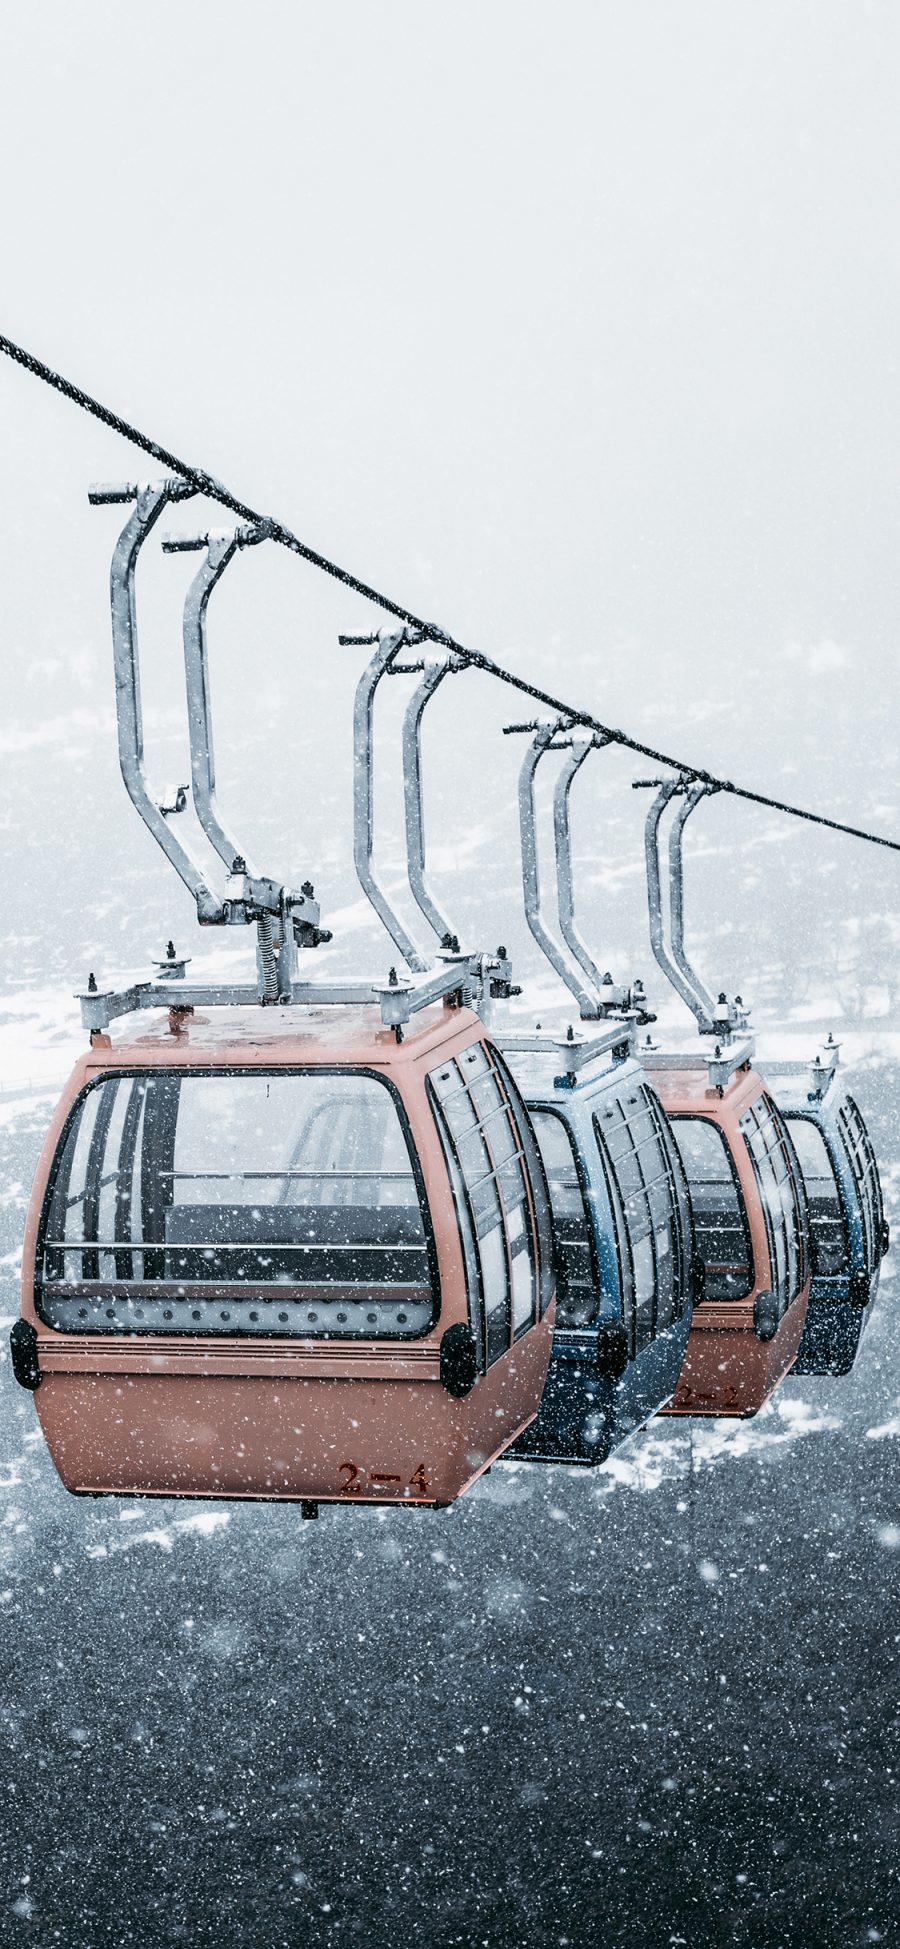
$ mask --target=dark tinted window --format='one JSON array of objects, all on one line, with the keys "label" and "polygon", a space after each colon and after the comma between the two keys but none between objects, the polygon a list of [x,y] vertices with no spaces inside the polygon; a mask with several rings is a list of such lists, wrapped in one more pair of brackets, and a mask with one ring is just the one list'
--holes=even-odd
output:
[{"label": "dark tinted window", "polygon": [[682,1313],[686,1296],[689,1218],[682,1175],[657,1098],[644,1083],[630,1082],[605,1101],[593,1120],[600,1154],[607,1174],[618,1231],[625,1315],[635,1353]]},{"label": "dark tinted window", "polygon": [[806,1279],[805,1247],[807,1220],[802,1182],[784,1120],[769,1098],[761,1095],[740,1120],[740,1128],[746,1142],[759,1188],[769,1244],[772,1285],[780,1313],[784,1312],[798,1294]]},{"label": "dark tinted window", "polygon": [[751,1245],[743,1199],[727,1142],[720,1127],[704,1117],[673,1117],[672,1128],[688,1180],[693,1214],[695,1244],[703,1270],[703,1298],[719,1301],[746,1297],[753,1284]]},{"label": "dark tinted window", "polygon": [[66,1330],[397,1338],[426,1331],[436,1315],[436,1278],[424,1203],[398,1101],[382,1079],[348,1071],[175,1073],[169,1070],[153,1076],[120,1075],[92,1085],[77,1104],[53,1174],[41,1238],[39,1310],[48,1323]]},{"label": "dark tinted window", "polygon": [[786,1119],[803,1178],[808,1203],[811,1268],[813,1275],[833,1276],[846,1272],[849,1262],[849,1247],[842,1200],[832,1161],[821,1128],[810,1119],[801,1115],[787,1114]]},{"label": "dark tinted window", "polygon": [[534,1322],[542,1296],[542,1262],[550,1258],[546,1192],[540,1163],[525,1113],[508,1075],[486,1044],[478,1042],[429,1073],[427,1086],[447,1154],[455,1163],[452,1177],[464,1246],[468,1227],[472,1320],[484,1364],[490,1365]]},{"label": "dark tinted window", "polygon": [[883,1204],[877,1164],[865,1122],[854,1100],[848,1095],[838,1109],[838,1122],[862,1209],[865,1257],[868,1270],[872,1271],[880,1259],[883,1216]]}]

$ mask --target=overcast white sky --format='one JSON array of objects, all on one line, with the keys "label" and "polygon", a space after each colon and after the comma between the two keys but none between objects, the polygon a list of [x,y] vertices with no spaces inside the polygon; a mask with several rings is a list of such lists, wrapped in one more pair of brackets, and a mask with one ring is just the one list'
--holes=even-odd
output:
[{"label": "overcast white sky", "polygon": [[[875,716],[895,711],[900,493],[898,390],[900,12],[894,4],[730,3],[407,4],[405,0],[319,5],[158,0],[152,8],[44,3],[2,7],[0,328],[370,579],[473,642],[700,762],[826,808],[856,782],[842,810],[900,826],[896,773],[860,764]],[[108,732],[83,730],[111,701],[105,584],[115,518],[86,509],[90,478],[148,471],[119,442],[5,362],[0,367],[4,719],[21,738],[83,715],[79,791],[100,791],[100,818],[121,825],[142,862],[148,846],[117,782]],[[256,705],[281,714],[268,787],[308,758],[319,710],[334,784],[347,757],[344,721],[356,667],[339,661],[334,632],[369,618],[274,549],[236,567],[221,606],[222,771],[249,705],[236,688],[249,641]],[[165,630],[173,680],[184,569],[157,561],[147,575],[147,617]],[[76,769],[54,822],[76,819]],[[146,683],[162,709],[162,647]]]}]

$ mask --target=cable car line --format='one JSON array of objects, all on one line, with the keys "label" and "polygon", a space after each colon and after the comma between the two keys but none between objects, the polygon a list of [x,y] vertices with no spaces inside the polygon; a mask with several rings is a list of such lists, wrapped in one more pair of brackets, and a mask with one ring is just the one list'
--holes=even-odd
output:
[{"label": "cable car line", "polygon": [[272,517],[260,514],[204,470],[191,466],[8,337],[0,333],[0,352],[189,483],[194,489],[223,506],[317,568],[405,624],[424,639],[433,641],[471,665],[580,725],[601,735],[608,741],[729,795],[889,850],[900,852],[900,840],[870,831],[753,790],[664,753],[617,728],[606,725],[590,713],[569,706],[546,690],[511,672],[482,652],[466,647],[438,625],[426,621],[300,540],[290,529]]}]

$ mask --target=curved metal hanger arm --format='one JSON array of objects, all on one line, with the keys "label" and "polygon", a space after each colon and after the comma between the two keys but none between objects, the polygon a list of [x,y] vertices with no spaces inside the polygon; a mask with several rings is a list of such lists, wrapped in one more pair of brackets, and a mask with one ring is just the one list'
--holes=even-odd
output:
[{"label": "curved metal hanger arm", "polygon": [[661,883],[659,826],[664,811],[672,796],[682,789],[681,780],[673,778],[662,781],[648,810],[645,823],[645,853],[651,949],[657,962],[672,987],[689,1008],[702,1030],[707,1027],[707,1015],[698,995],[667,948],[664,934]]},{"label": "curved metal hanger arm", "polygon": [[113,551],[110,586],[119,760],[125,787],[142,820],[194,898],[200,923],[212,924],[223,919],[223,907],[197,859],[168,824],[170,814],[184,809],[184,795],[179,787],[174,806],[168,807],[150,791],[145,771],[135,584],[136,564],[141,547],[167,504],[190,497],[196,489],[178,478],[170,477],[152,484],[99,485],[90,488],[89,499],[93,505],[134,502],[134,507]]},{"label": "curved metal hanger arm", "polygon": [[559,921],[563,940],[594,986],[600,988],[604,979],[580,935],[575,919],[571,840],[569,812],[569,795],[574,778],[590,752],[599,742],[594,735],[581,738],[573,737],[570,753],[558,775],[554,792],[553,814]]},{"label": "curved metal hanger arm", "polygon": [[432,964],[423,954],[405,928],[374,872],[373,863],[374,817],[373,734],[374,699],[377,687],[398,650],[415,640],[405,626],[398,630],[381,632],[377,638],[373,654],[356,687],[353,718],[354,775],[353,794],[354,820],[354,864],[363,890],[409,968],[416,973],[428,972]]},{"label": "curved metal hanger arm", "polygon": [[545,957],[575,998],[582,1019],[597,1019],[603,1011],[597,994],[589,991],[582,982],[577,964],[557,945],[545,926],[541,909],[540,881],[537,850],[534,784],[537,767],[558,728],[555,722],[538,725],[533,739],[526,751],[519,773],[518,790],[524,908],[527,925]]},{"label": "curved metal hanger arm", "polygon": [[425,707],[444,678],[454,666],[449,656],[426,658],[423,678],[412,696],[405,712],[402,735],[402,751],[408,876],[411,890],[421,913],[442,946],[456,934],[451,922],[436,902],[426,879],[424,817],[421,754],[421,723]]},{"label": "curved metal hanger arm", "polygon": [[702,1030],[710,1034],[716,1030],[716,1001],[688,959],[684,946],[684,894],[683,835],[686,822],[702,798],[709,795],[713,788],[705,781],[694,781],[687,790],[672,822],[669,835],[669,887],[670,949],[673,960],[695,995],[694,1014]]},{"label": "curved metal hanger arm", "polygon": [[206,558],[187,590],[183,615],[183,639],[193,798],[198,821],[218,856],[232,873],[236,858],[243,857],[246,873],[257,878],[259,870],[218,813],[207,635],[207,609],[211,592],[240,547],[264,537],[257,531],[239,529],[230,533],[211,534],[196,540],[166,537],[162,548],[169,553],[206,546]]}]

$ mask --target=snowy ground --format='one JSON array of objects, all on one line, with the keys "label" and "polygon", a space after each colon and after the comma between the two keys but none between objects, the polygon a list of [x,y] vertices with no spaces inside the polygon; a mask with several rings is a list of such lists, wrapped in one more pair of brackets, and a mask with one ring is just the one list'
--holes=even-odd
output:
[{"label": "snowy ground", "polygon": [[[897,1655],[900,1644],[900,1331],[891,1263],[853,1378],[789,1383],[753,1424],[652,1424],[597,1473],[502,1465],[448,1513],[328,1511],[312,1526],[290,1508],[72,1501],[57,1484],[28,1401],[3,1368],[0,1440],[0,1652],[3,1668],[2,1941],[92,1949],[147,1941],[247,1945],[328,1942],[517,1945],[795,1944],[801,1913],[815,1942],[852,1945],[897,1939]],[[4,1311],[12,1316],[22,1208],[50,1099],[7,1099],[1,1131]],[[896,1237],[900,1159],[890,1113],[898,1071],[868,1062],[856,1081],[885,1157]]]}]

